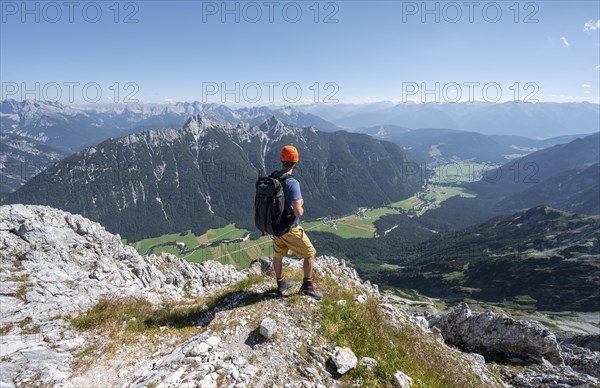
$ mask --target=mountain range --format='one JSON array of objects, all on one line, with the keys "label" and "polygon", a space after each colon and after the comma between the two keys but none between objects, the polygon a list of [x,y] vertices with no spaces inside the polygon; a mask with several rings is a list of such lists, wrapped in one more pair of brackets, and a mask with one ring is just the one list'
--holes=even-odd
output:
[{"label": "mountain range", "polygon": [[65,105],[58,102],[23,100],[25,101],[5,100],[0,103],[0,122],[4,133],[10,133],[33,139],[53,147],[66,151],[74,152],[96,144],[111,137],[119,137],[130,133],[148,129],[179,128],[191,117],[199,114],[212,120],[226,122],[234,125],[245,122],[255,125],[263,122],[270,117],[274,116],[289,124],[300,126],[314,126],[323,131],[334,131],[340,128],[316,116],[300,112],[290,107],[273,108],[263,107],[233,109],[219,104],[211,104],[196,102],[180,102],[172,104],[124,104],[102,105]]},{"label": "mountain range", "polygon": [[[589,208],[585,213],[591,214],[589,210],[597,208],[599,199],[595,196],[583,193],[594,189],[594,168],[584,173],[583,171],[600,162],[600,133],[598,133],[574,140],[566,144],[559,144],[530,154],[507,163],[498,168],[486,171],[482,180],[467,184],[468,188],[481,195],[502,198],[517,194],[526,190],[531,197],[527,201],[539,202],[547,199],[556,204],[562,201],[578,207],[582,210]],[[583,204],[578,200],[566,198],[568,194],[575,195],[584,194],[585,199],[589,197],[589,203]],[[564,185],[574,187],[578,185],[577,181],[585,181],[582,187],[583,191],[565,190],[560,186]],[[507,208],[509,201],[504,203],[503,207]],[[520,201],[516,200],[515,206]],[[590,179],[585,180],[588,175]]]},{"label": "mountain range", "polygon": [[600,105],[587,103],[548,103],[544,102],[532,103],[515,101],[502,103],[469,102],[465,103],[398,103],[384,102],[369,104],[318,104],[299,106],[295,107],[301,111],[315,114],[343,128],[354,129],[384,125],[391,125],[410,128],[449,128],[480,133],[488,135],[513,135],[534,138],[547,138],[570,134],[589,133],[597,131],[600,126]]},{"label": "mountain range", "polygon": [[394,142],[401,146],[416,160],[427,163],[436,163],[440,164],[464,161],[484,163],[497,163],[504,164],[509,160],[524,156],[530,153],[559,144],[567,143],[585,135],[573,135],[561,136],[542,140],[532,139],[521,136],[499,135],[486,135],[476,132],[442,128],[423,128],[413,129],[391,125],[382,125],[366,128],[359,128],[356,132],[368,134],[378,139],[382,139]]},{"label": "mountain range", "polygon": [[[234,125],[244,122],[253,125],[259,125],[273,115],[286,123],[302,127],[312,126],[322,131],[335,131],[341,128],[314,115],[300,112],[290,107],[259,107],[234,109],[218,104],[204,104],[199,102],[164,104],[65,105],[57,102],[43,101],[25,101],[5,100],[0,103],[0,124],[3,136],[0,140],[0,147],[6,152],[3,157],[9,164],[13,160],[18,160],[24,165],[35,165],[42,171],[50,162],[99,143],[109,138],[117,138],[132,133],[155,129],[181,128],[190,117],[198,115]],[[11,175],[3,183],[2,192],[10,192],[19,187],[25,180],[12,177],[14,173],[3,167],[3,175]],[[29,142],[28,149],[37,148],[35,153],[22,152],[18,153],[13,149],[16,136],[21,138],[20,143]]]},{"label": "mountain range", "polygon": [[36,140],[9,133],[0,133],[0,194],[11,192],[21,186],[29,179],[40,172],[51,163],[64,158],[67,154],[62,151],[46,145]]},{"label": "mountain range", "polygon": [[[293,144],[298,148],[301,159],[294,174],[301,183],[307,216],[318,217],[352,213],[358,206],[377,206],[407,198],[421,187],[424,177],[417,165],[409,161],[400,147],[392,143],[376,140],[367,135],[342,131],[331,133],[288,125],[273,116],[259,126],[253,126],[246,123],[235,125],[212,121],[201,115],[193,116],[181,129],[152,130],[108,140],[63,159],[32,179],[8,197],[8,203],[43,204],[80,214],[101,223],[110,231],[134,240],[190,229],[200,235],[207,229],[235,222],[241,227],[253,228],[254,182],[260,169],[270,172],[279,168],[279,152],[284,144]],[[367,186],[370,190],[356,190]]]},{"label": "mountain range", "polygon": [[597,233],[600,228],[600,217],[568,213],[542,205],[526,211],[499,217],[457,232],[435,237],[422,243],[396,260],[387,261],[403,266],[401,271],[386,271],[381,273],[380,282],[404,288],[414,288],[430,296],[463,297],[499,302],[506,300],[515,300],[523,302],[525,297],[539,309],[559,311],[563,310],[600,311],[600,278],[597,268],[600,252]]},{"label": "mountain range", "polygon": [[312,232],[311,237],[322,253],[341,252],[357,267],[360,274],[385,288],[396,289],[413,289],[429,297],[437,297],[449,300],[467,298],[497,303],[515,303],[521,306],[553,311],[600,311],[600,274],[597,269],[600,252],[597,233],[600,228],[600,217],[570,213],[544,206],[538,206],[527,210],[495,217],[458,230],[442,233],[435,233],[423,227],[428,221],[424,223],[418,218],[393,219],[399,226],[380,238],[372,239],[343,239],[330,233]]}]

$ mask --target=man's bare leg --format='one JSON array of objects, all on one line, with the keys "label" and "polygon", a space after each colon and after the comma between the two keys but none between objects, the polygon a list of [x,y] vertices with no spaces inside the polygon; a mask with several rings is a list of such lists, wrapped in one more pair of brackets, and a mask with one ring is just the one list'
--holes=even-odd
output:
[{"label": "man's bare leg", "polygon": [[304,277],[306,279],[311,279],[312,277],[312,273],[314,265],[314,261],[315,257],[314,255],[307,258],[305,258],[303,263]]},{"label": "man's bare leg", "polygon": [[283,257],[281,256],[274,256],[273,259],[273,268],[275,273],[276,279],[281,279],[283,276],[283,265],[282,260],[283,262]]}]

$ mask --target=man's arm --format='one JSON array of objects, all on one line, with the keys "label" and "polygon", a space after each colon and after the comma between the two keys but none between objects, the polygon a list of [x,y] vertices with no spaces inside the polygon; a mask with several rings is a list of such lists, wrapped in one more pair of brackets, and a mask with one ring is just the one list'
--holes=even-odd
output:
[{"label": "man's arm", "polygon": [[292,203],[294,214],[297,217],[302,217],[304,213],[303,204],[303,199],[299,199],[301,200],[293,201]]}]

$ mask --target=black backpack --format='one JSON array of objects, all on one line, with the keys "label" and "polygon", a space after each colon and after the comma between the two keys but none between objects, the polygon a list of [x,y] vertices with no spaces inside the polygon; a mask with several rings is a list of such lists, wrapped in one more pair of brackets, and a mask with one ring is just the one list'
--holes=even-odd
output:
[{"label": "black backpack", "polygon": [[283,174],[281,177],[275,178],[274,173],[267,177],[262,175],[262,171],[260,171],[256,184],[255,209],[255,226],[264,234],[278,236],[282,236],[290,230],[290,224],[295,220],[295,216],[288,211],[285,207],[285,197],[282,185],[282,182],[289,178],[289,174]]}]

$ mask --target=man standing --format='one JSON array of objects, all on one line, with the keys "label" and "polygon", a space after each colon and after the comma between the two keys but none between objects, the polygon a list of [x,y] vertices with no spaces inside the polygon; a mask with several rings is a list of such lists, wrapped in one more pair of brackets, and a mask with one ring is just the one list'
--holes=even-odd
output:
[{"label": "man standing", "polygon": [[316,251],[308,237],[301,226],[299,226],[300,218],[304,214],[303,203],[299,182],[291,176],[295,167],[299,160],[299,155],[297,150],[294,146],[288,145],[281,150],[280,159],[282,166],[281,170],[274,173],[273,178],[280,178],[286,174],[287,179],[281,181],[285,197],[285,211],[294,219],[290,225],[290,230],[285,234],[279,237],[275,236],[273,240],[274,254],[273,265],[277,280],[278,291],[281,295],[295,284],[283,276],[283,266],[282,261],[284,256],[288,255],[290,250],[294,252],[298,257],[304,259],[303,267],[304,273],[304,279],[299,293],[310,296],[318,300],[322,299],[322,294],[315,290],[312,279],[312,273]]}]

